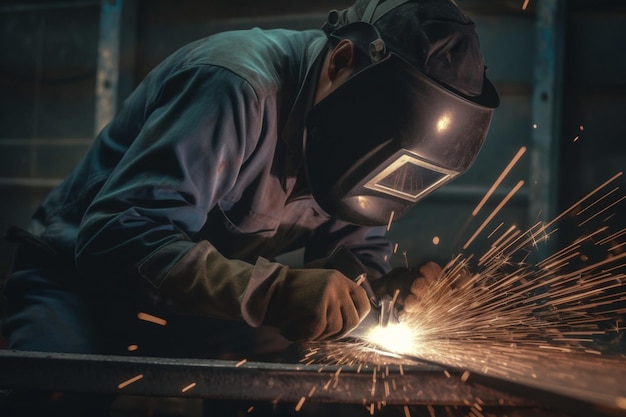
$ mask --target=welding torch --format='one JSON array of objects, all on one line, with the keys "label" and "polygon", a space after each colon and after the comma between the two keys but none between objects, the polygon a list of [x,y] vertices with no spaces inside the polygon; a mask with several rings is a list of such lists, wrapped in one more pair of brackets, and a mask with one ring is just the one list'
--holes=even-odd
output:
[{"label": "welding torch", "polygon": [[358,337],[377,325],[385,328],[389,323],[398,323],[398,314],[396,306],[396,301],[398,292],[393,296],[384,295],[380,296],[375,293],[367,279],[367,269],[356,255],[345,246],[341,245],[334,250],[325,263],[325,267],[329,269],[335,269],[359,285],[365,290],[371,305],[371,313],[361,322],[357,328],[350,333],[350,337]]}]

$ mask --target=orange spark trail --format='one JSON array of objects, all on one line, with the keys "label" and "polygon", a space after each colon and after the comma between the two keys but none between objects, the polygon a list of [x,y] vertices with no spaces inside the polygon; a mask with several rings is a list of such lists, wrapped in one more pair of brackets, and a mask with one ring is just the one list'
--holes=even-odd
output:
[{"label": "orange spark trail", "polygon": [[196,386],[196,383],[194,382],[188,385],[183,388],[182,388],[181,392],[186,392],[190,390],[191,389]]},{"label": "orange spark trail", "polygon": [[152,323],[164,326],[168,323],[167,322],[166,320],[155,316],[144,312],[141,312],[137,314],[137,318],[144,321],[152,322]]},{"label": "orange spark trail", "polygon": [[123,382],[118,385],[118,389],[122,389],[131,384],[143,378],[143,374],[140,374]]},{"label": "orange spark trail", "polygon": [[475,232],[465,244],[463,247],[464,251],[471,244],[484,228],[506,204],[520,188],[524,185],[524,181],[520,180],[517,184],[498,205],[491,213],[479,228]]},{"label": "orange spark trail", "polygon": [[[380,365],[399,365],[399,375],[405,374],[402,365],[423,361],[440,364],[444,368],[464,370],[460,380],[469,381],[470,375],[488,375],[557,393],[588,399],[606,405],[626,409],[626,387],[622,382],[626,364],[622,358],[609,357],[626,334],[622,324],[626,309],[626,252],[616,250],[626,245],[626,228],[614,229],[607,221],[625,211],[626,197],[617,196],[618,187],[608,191],[607,186],[624,174],[620,171],[550,221],[538,222],[524,230],[502,222],[489,233],[488,242],[492,242],[483,254],[458,253],[445,265],[438,280],[424,290],[417,310],[399,314],[400,324],[410,335],[408,346],[399,349],[398,340],[369,339],[319,343],[306,360],[320,359],[328,364],[357,365],[366,369],[373,363],[371,394],[377,393],[377,383],[386,395],[397,386],[394,378],[389,385],[388,371],[379,374]],[[531,264],[527,263],[530,253],[556,233],[559,221],[585,226],[585,230],[570,242],[558,242],[561,247]],[[463,250],[470,246],[523,185],[521,180],[489,215],[463,246]],[[479,401],[471,407],[470,415],[483,416],[481,405]],[[367,401],[371,413],[385,404]],[[332,377],[325,389],[337,380]],[[496,183],[501,184],[504,172]]]},{"label": "orange spark trail", "polygon": [[487,192],[483,198],[472,212],[472,216],[476,216],[486,202],[501,183],[504,179],[509,173],[526,151],[526,147],[521,147],[517,153],[505,168]]}]

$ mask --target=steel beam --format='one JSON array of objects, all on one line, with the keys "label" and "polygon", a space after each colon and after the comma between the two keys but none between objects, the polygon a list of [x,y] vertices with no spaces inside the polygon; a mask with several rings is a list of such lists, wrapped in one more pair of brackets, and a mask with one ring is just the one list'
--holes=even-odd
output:
[{"label": "steel beam", "polygon": [[[472,371],[427,362],[411,365],[327,366],[199,359],[184,359],[53,353],[0,350],[0,388],[88,393],[116,394],[122,396],[170,397],[253,402],[290,403],[308,402],[365,405],[372,404],[467,407],[475,404],[492,409],[519,410],[524,416],[542,409],[552,416],[589,417],[616,417],[625,415],[626,397],[616,397],[614,404],[612,392],[622,388],[612,388],[604,397],[599,391],[619,375],[626,364],[621,361],[603,361],[599,358],[586,358],[583,367],[572,362],[573,370],[561,367],[562,376],[556,375],[555,379],[525,381],[493,372],[489,377],[486,372]],[[586,386],[599,386],[588,395],[581,394],[577,378],[584,378]],[[558,373],[549,370],[540,377]],[[417,358],[405,357],[414,364]],[[613,366],[614,372],[609,372],[608,366]],[[535,370],[531,362],[529,368]]]},{"label": "steel beam", "polygon": [[372,367],[367,368],[286,364],[251,362],[240,364],[233,361],[92,355],[10,351],[0,351],[0,387],[22,389],[101,393],[127,395],[293,402],[298,402],[304,397],[309,401],[332,403],[359,404],[378,403],[410,405],[426,404],[435,405],[467,406],[478,402],[486,406],[529,406],[537,403],[528,399],[464,380],[459,373],[431,365]]}]

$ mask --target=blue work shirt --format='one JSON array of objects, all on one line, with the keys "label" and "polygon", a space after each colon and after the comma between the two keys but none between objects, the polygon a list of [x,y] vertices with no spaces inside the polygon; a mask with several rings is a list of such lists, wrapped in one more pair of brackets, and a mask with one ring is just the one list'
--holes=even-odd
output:
[{"label": "blue work shirt", "polygon": [[258,257],[269,258],[300,248],[305,248],[304,263],[325,257],[341,243],[354,251],[374,275],[388,271],[389,242],[384,236],[385,228],[364,228],[332,219],[319,208],[308,191],[302,175],[302,142],[305,118],[317,80],[315,64],[326,50],[327,40],[320,30],[301,31],[253,29],[217,34],[184,46],[157,66],[129,97],[113,120],[99,134],[84,158],[63,183],[51,192],[34,215],[31,230],[77,268],[80,279],[111,286],[140,277],[158,287],[165,278],[177,279],[170,275],[173,267],[198,244],[209,242],[225,257],[254,263]]}]

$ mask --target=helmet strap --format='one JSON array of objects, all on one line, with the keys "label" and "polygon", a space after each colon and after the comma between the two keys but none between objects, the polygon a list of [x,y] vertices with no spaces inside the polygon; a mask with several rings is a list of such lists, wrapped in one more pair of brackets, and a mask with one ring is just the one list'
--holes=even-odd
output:
[{"label": "helmet strap", "polygon": [[362,21],[374,24],[389,12],[403,4],[410,2],[410,0],[387,0],[381,3],[380,0],[372,0],[368,5],[361,19]]}]

